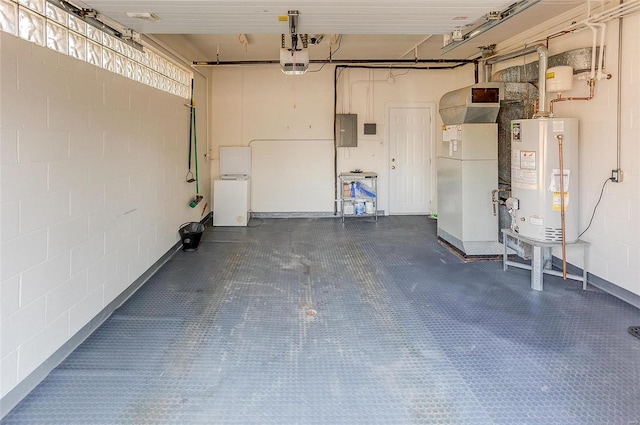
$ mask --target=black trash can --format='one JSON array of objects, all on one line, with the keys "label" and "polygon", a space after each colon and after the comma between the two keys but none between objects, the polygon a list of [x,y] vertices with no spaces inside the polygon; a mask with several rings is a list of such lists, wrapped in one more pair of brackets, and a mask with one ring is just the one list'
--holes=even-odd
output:
[{"label": "black trash can", "polygon": [[204,224],[197,222],[190,222],[184,224],[180,226],[179,231],[180,236],[182,241],[184,251],[192,251],[196,250],[200,241],[202,235],[205,229]]}]

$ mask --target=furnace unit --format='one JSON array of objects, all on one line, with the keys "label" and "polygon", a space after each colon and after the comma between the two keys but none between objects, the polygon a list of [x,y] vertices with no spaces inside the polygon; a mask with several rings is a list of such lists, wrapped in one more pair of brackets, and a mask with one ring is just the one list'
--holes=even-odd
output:
[{"label": "furnace unit", "polygon": [[442,143],[437,164],[438,191],[438,213],[437,234],[439,238],[459,250],[466,256],[498,255],[503,251],[498,241],[498,218],[493,212],[492,199],[492,190],[498,187],[498,130],[496,122],[503,91],[503,83],[481,83],[445,94],[440,102],[440,114],[444,122]]}]

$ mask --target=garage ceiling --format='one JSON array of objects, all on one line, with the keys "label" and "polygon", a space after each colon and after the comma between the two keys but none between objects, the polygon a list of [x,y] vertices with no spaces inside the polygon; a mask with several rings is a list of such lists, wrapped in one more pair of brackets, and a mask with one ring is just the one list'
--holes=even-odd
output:
[{"label": "garage ceiling", "polygon": [[[169,47],[190,61],[238,61],[279,60],[280,35],[289,33],[288,23],[284,18],[289,10],[299,10],[298,32],[313,35],[325,35],[321,43],[308,47],[311,60],[327,59],[331,51],[333,60],[393,59],[415,59],[472,58],[478,55],[479,47],[501,42],[529,28],[576,7],[585,4],[585,0],[529,0],[530,7],[479,36],[444,55],[441,51],[445,34],[450,35],[456,28],[466,32],[487,21],[486,17],[492,12],[500,12],[519,2],[499,0],[361,0],[279,0],[259,1],[237,0],[86,0],[72,3],[92,9],[141,34],[148,35]],[[153,21],[127,16],[141,11],[155,14],[160,19]]]}]

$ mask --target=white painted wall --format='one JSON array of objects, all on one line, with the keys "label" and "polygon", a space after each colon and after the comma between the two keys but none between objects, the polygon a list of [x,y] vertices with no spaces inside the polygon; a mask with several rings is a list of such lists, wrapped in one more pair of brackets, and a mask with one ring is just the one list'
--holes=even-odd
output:
[{"label": "white painted wall", "polygon": [[[185,100],[0,32],[1,99],[0,104],[1,157],[0,204],[1,211],[0,332],[0,394],[4,396],[77,332],[179,241],[178,228],[181,223],[200,219],[203,202],[194,210],[188,204],[195,187],[186,183],[189,113]],[[202,143],[200,169],[203,176],[201,190],[206,195],[210,194],[209,167],[204,160],[207,110],[202,110],[199,120],[199,139]],[[203,90],[199,97],[206,105],[206,98]],[[204,81],[197,77],[198,87]]]},{"label": "white painted wall", "polygon": [[[259,155],[264,150],[262,144],[271,143],[275,149],[280,149],[279,141],[289,143],[312,141],[325,141],[332,146],[333,130],[334,67],[329,65],[316,73],[309,72],[300,76],[285,76],[277,65],[235,68],[223,67],[212,69],[212,155],[217,159],[219,146],[234,146],[261,145]],[[341,71],[338,87],[338,113],[358,113],[358,147],[338,149],[338,172],[359,168],[366,171],[376,171],[379,175],[379,208],[388,211],[388,167],[387,112],[389,106],[437,104],[441,96],[448,91],[473,83],[473,67],[469,65],[455,70],[390,70],[345,69]],[[333,155],[319,154],[317,143],[306,149],[292,149],[288,161],[283,161],[280,170],[267,177],[263,174],[255,177],[271,181],[252,181],[252,209],[257,212],[273,211],[274,206],[260,200],[279,199],[287,209],[299,205],[319,207],[313,211],[333,211]],[[309,171],[301,178],[299,189],[306,187],[309,191],[284,189],[279,180],[301,169]],[[436,110],[434,126],[434,147],[440,146],[442,122]],[[364,122],[377,122],[377,134],[364,136],[363,129]],[[212,163],[212,178],[218,178],[218,163],[215,159]],[[432,211],[436,211],[435,198],[435,169],[434,165]],[[279,210],[279,212],[309,212],[304,206],[294,210]],[[253,155],[254,162],[263,160]],[[322,208],[317,202],[322,199]]]},{"label": "white painted wall", "polygon": [[[608,183],[590,228],[581,238],[591,243],[587,267],[588,272],[640,296],[640,195],[640,145],[639,141],[640,109],[640,80],[638,74],[640,67],[640,45],[637,41],[637,29],[640,25],[640,15],[624,19],[623,28],[622,69],[618,69],[618,22],[614,21],[608,24],[606,34],[605,72],[613,76],[610,80],[597,81],[595,89],[595,97],[591,101],[559,102],[554,107],[555,117],[574,117],[579,119],[580,148],[580,229],[586,229],[598,200],[604,182],[616,167],[617,102],[621,101],[621,169],[625,172],[622,183]],[[592,32],[588,30],[578,33],[550,39],[549,55],[592,45]],[[586,96],[590,93],[586,82],[575,80],[573,90],[563,93],[563,97]],[[573,264],[583,268],[581,253],[568,249],[568,259]],[[539,39],[547,34],[546,28],[540,27],[538,33],[530,32],[531,39]],[[500,68],[523,63],[519,61],[501,64]],[[621,95],[619,100],[617,85],[621,81]],[[533,55],[526,60],[534,60]]]},{"label": "white painted wall", "polygon": [[[640,121],[640,85],[637,75],[640,64],[640,49],[635,31],[640,25],[640,16],[626,18],[624,26],[624,63],[620,74],[617,69],[617,24],[613,22],[608,26],[606,66],[613,79],[597,82],[595,99],[589,102],[563,103],[556,105],[556,115],[580,118],[580,182],[581,228],[586,228],[605,180],[616,166],[616,130],[617,80],[622,78],[622,166],[625,181],[618,184],[609,183],[590,229],[582,238],[592,243],[587,266],[588,272],[640,296],[640,157],[637,126]],[[333,130],[333,67],[327,66],[322,72],[292,77],[282,76],[277,65],[269,67],[235,68],[214,68],[212,86],[212,146],[215,157],[219,145],[247,145],[254,139],[300,140],[305,139],[331,139]],[[438,102],[443,93],[473,83],[473,67],[468,66],[455,71],[429,71],[393,72],[397,76],[390,79],[387,70],[374,71],[353,69],[344,71],[340,79],[338,112],[359,114],[359,144],[357,148],[338,149],[338,172],[355,168],[379,172],[380,178],[380,208],[388,210],[388,177],[387,173],[388,143],[386,139],[385,107],[393,103]],[[550,55],[580,47],[591,47],[591,33],[582,32],[550,40]],[[378,123],[377,136],[363,136],[362,125],[365,121]],[[566,96],[583,96],[589,93],[586,84],[577,83]],[[546,29],[527,31],[527,43],[547,35]],[[441,142],[440,118],[436,113],[435,138],[436,155]],[[583,268],[581,255],[569,249],[569,262]],[[495,66],[494,72],[504,67],[522,63],[523,58]],[[298,157],[291,161],[314,161],[313,157]],[[217,163],[213,162],[212,177],[217,176]],[[437,211],[434,189],[432,211]],[[511,39],[509,48],[517,47]],[[329,160],[325,167],[333,167]],[[276,196],[274,192],[262,196]]]}]

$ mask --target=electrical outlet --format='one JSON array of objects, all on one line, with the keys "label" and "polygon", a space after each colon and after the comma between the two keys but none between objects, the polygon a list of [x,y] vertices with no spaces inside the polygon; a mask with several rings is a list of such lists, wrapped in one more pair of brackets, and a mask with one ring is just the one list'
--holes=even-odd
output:
[{"label": "electrical outlet", "polygon": [[622,181],[623,173],[621,169],[614,169],[616,170],[612,170],[611,179],[611,181],[616,182],[620,182]]}]

